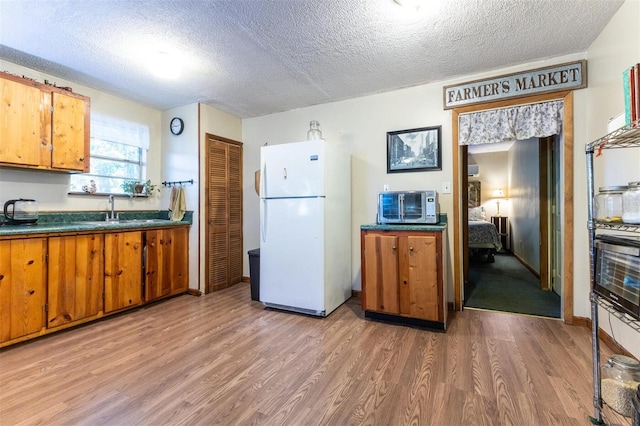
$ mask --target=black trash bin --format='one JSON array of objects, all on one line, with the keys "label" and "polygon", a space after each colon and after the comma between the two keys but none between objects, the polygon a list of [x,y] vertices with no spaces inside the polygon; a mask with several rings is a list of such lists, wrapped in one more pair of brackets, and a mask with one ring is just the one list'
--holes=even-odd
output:
[{"label": "black trash bin", "polygon": [[259,301],[260,299],[260,259],[260,248],[248,251],[250,271],[251,295],[251,300]]}]

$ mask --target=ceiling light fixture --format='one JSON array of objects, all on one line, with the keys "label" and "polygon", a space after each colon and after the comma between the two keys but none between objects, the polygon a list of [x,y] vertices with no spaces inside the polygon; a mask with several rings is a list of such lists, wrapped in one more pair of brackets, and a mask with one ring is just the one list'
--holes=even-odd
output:
[{"label": "ceiling light fixture", "polygon": [[158,51],[150,58],[150,68],[154,75],[161,78],[168,79],[176,79],[180,76],[181,70],[181,65],[178,58],[166,52]]},{"label": "ceiling light fixture", "polygon": [[396,3],[402,6],[406,6],[409,7],[414,8],[418,11],[423,4],[425,0],[395,0]]}]

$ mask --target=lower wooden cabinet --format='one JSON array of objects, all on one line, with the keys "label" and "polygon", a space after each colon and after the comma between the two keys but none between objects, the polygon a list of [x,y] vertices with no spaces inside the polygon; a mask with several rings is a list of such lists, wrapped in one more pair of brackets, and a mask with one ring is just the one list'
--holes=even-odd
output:
[{"label": "lower wooden cabinet", "polygon": [[397,320],[443,330],[446,329],[447,307],[443,276],[444,265],[443,258],[443,243],[442,232],[433,231],[371,230],[362,229],[361,233],[362,251],[362,305],[366,317],[378,319]]},{"label": "lower wooden cabinet", "polygon": [[0,348],[35,337],[92,320],[158,299],[186,292],[189,284],[188,226],[142,230],[120,231],[85,234],[37,236],[21,238],[0,239]]},{"label": "lower wooden cabinet", "polygon": [[188,228],[178,229],[159,229],[146,232],[145,298],[146,302],[187,291],[188,287]]},{"label": "lower wooden cabinet", "polygon": [[35,238],[33,239],[24,239],[0,241],[0,343],[41,332],[45,327],[45,310],[47,278],[45,260],[47,245],[47,238]]},{"label": "lower wooden cabinet", "polygon": [[143,233],[140,231],[105,234],[104,271],[104,309],[105,313],[142,304],[142,275]]},{"label": "lower wooden cabinet", "polygon": [[104,266],[103,257],[104,237],[101,233],[96,235],[87,235],[52,237],[48,238],[48,279],[47,312],[47,327],[54,327],[96,316],[103,310]]}]

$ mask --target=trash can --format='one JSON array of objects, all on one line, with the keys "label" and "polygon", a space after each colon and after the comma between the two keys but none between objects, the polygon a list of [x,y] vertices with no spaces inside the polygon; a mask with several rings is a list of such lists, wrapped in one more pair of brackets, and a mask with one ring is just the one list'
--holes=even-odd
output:
[{"label": "trash can", "polygon": [[251,300],[260,301],[260,286],[259,288],[260,280],[260,248],[257,249],[249,250],[248,253],[249,258],[250,274],[251,296]]}]

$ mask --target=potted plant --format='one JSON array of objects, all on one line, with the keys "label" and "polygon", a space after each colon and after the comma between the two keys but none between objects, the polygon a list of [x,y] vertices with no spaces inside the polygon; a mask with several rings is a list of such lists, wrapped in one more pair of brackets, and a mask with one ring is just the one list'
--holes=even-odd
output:
[{"label": "potted plant", "polygon": [[155,191],[160,189],[156,189],[157,185],[151,183],[151,179],[144,182],[133,180],[127,180],[122,183],[121,187],[125,193],[127,193],[130,197],[139,196],[152,196]]}]

